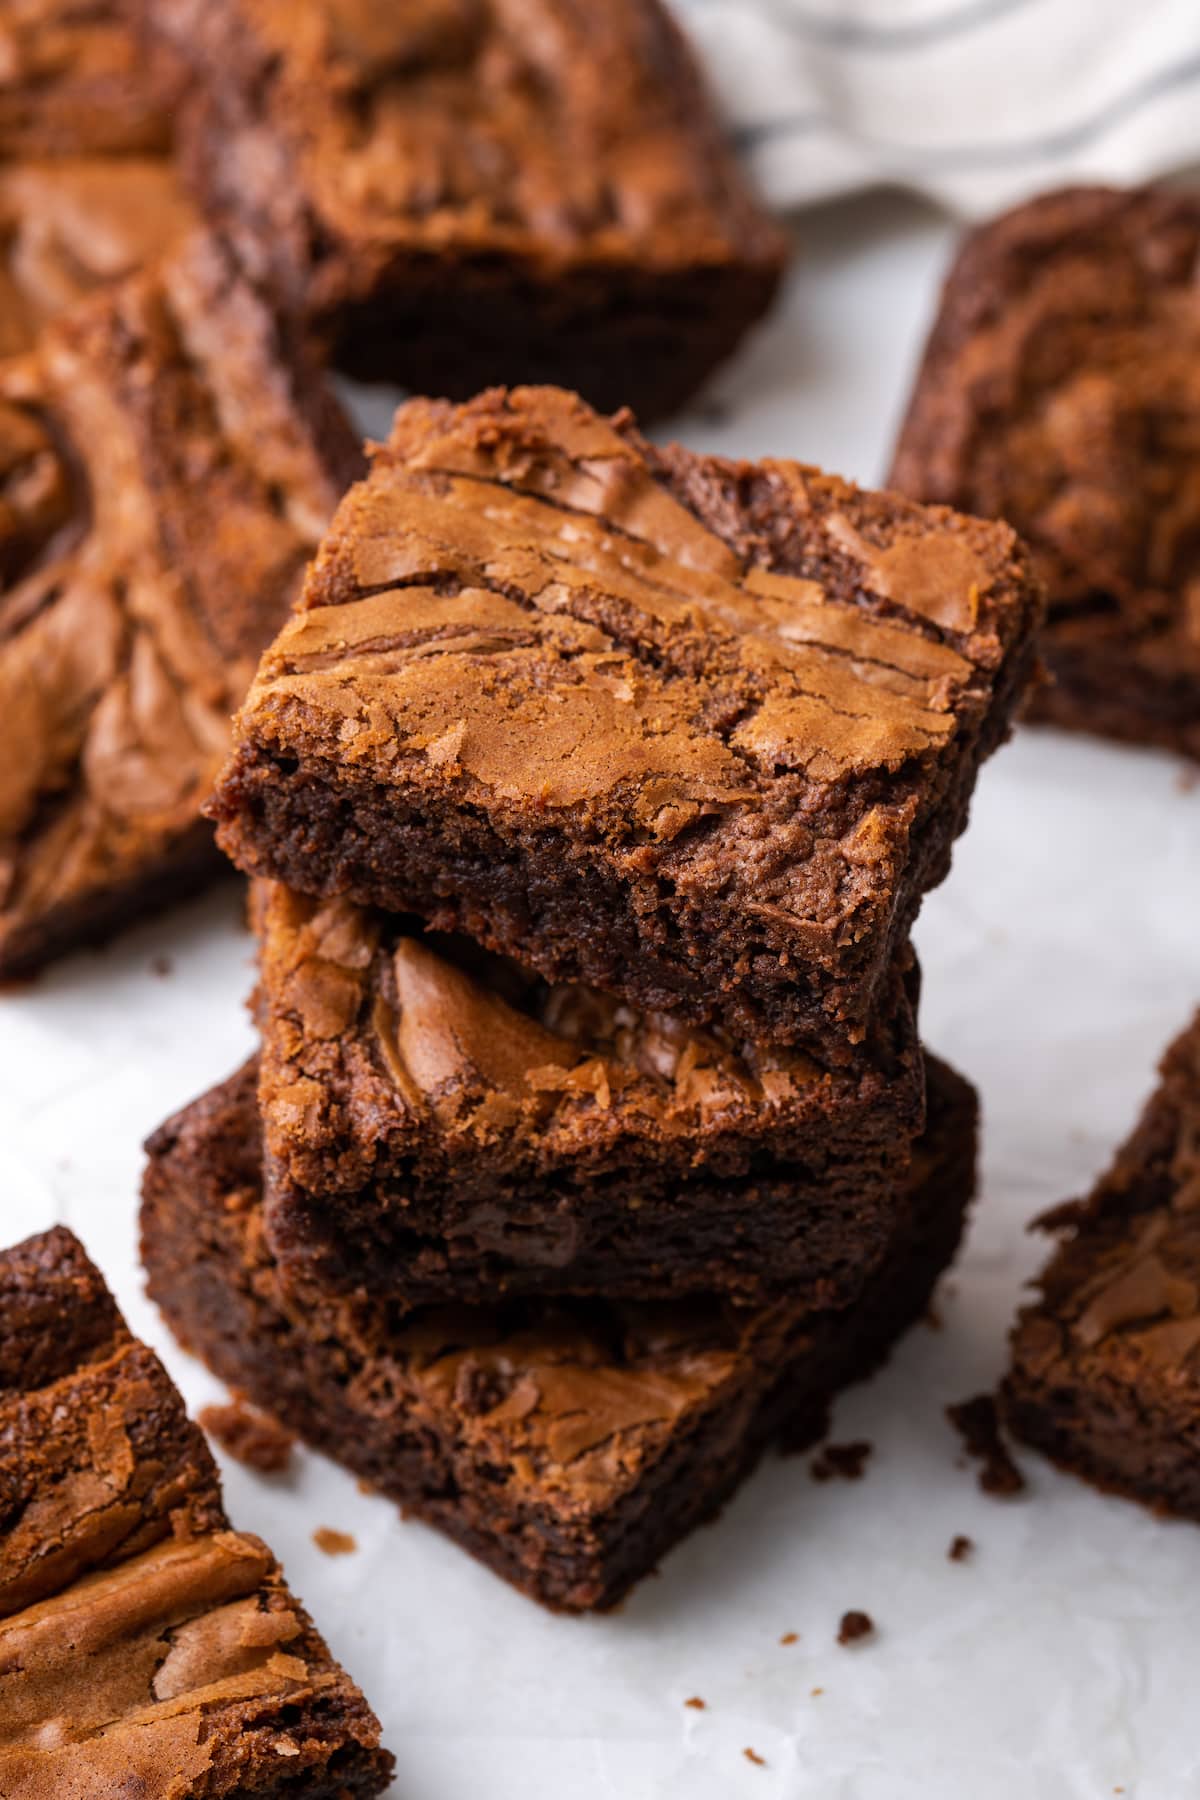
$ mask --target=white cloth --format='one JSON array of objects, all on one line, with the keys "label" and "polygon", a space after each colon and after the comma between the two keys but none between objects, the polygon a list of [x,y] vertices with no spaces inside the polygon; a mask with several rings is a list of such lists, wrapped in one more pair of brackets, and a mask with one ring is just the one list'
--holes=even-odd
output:
[{"label": "white cloth", "polygon": [[964,217],[980,217],[1044,189],[1078,181],[1136,182],[1200,163],[1200,0],[674,0],[677,12],[706,57],[712,81],[767,198],[782,210],[882,183],[917,190]]}]

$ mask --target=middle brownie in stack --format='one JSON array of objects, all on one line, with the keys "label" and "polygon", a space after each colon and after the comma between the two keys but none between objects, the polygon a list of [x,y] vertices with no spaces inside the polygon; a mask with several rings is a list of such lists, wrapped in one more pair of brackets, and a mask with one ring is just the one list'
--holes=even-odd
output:
[{"label": "middle brownie in stack", "polygon": [[1030,667],[1039,592],[1010,530],[859,490],[794,464],[741,465],[648,445],[627,414],[608,421],[558,389],[496,390],[461,408],[413,401],[339,510],[293,617],[263,660],[213,805],[224,846],[258,881],[260,1068],[196,1104],[153,1140],[143,1222],[153,1291],[182,1338],[294,1428],[442,1528],[543,1602],[572,1608],[611,1605],[681,1533],[714,1509],[781,1428],[811,1436],[836,1389],[871,1366],[918,1311],[957,1243],[972,1185],[975,1100],[965,1084],[920,1053],[909,929],[924,890],[945,873],[981,759],[1002,740]]}]

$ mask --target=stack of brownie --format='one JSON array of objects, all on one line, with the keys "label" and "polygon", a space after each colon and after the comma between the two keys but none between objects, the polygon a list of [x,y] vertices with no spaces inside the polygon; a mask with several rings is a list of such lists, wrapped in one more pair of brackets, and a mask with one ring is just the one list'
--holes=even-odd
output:
[{"label": "stack of brownie", "polygon": [[959,1238],[972,1186],[977,1102],[969,1085],[921,1049],[910,929],[924,891],[945,875],[981,760],[1002,740],[1030,669],[1039,592],[1009,528],[872,493],[791,463],[738,464],[649,444],[626,412],[609,419],[559,388],[492,390],[465,405],[411,401],[334,517],[295,610],[262,660],[211,808],[223,847],[254,880],[261,1055],[150,1140],[142,1228],[151,1289],[180,1338],[236,1388],[544,1603],[573,1610],[611,1606],[682,1533],[718,1508],[770,1440],[812,1441],[838,1388],[872,1368],[924,1305]]}]

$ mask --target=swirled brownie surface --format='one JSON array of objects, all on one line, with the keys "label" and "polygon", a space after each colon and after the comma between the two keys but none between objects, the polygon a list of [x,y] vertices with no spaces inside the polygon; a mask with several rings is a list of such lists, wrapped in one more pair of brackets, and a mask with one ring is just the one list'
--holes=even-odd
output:
[{"label": "swirled brownie surface", "polygon": [[549,985],[465,942],[426,937],[409,923],[338,900],[317,903],[265,882],[255,896],[260,942],[261,1103],[267,1149],[266,1220],[275,1253],[327,1282],[372,1288],[408,1305],[541,1291],[636,1296],[728,1291],[743,1298],[779,1294],[815,1306],[842,1303],[860,1289],[893,1236],[913,1141],[923,1123],[923,1066],[902,972],[893,974],[882,1015],[856,1067],[830,1073],[802,1052],[738,1046],[663,1015],[642,1015],[594,989]]},{"label": "swirled brownie surface", "polygon": [[1044,1221],[1062,1240],[1040,1280],[1040,1298],[1018,1317],[1004,1399],[1011,1428],[1068,1469],[1099,1485],[1166,1511],[1200,1520],[1200,1020],[1199,1016],[1165,1054],[1158,1085],[1137,1127],[1087,1201],[1064,1207]]},{"label": "swirled brownie surface", "polygon": [[380,1747],[378,1723],[286,1587],[275,1557],[259,1539],[233,1531],[224,1513],[217,1470],[158,1357],[131,1337],[97,1273],[73,1235],[60,1228],[0,1255],[0,1791],[10,1800],[114,1800],[135,1792],[144,1800],[280,1794],[351,1800],[385,1791],[392,1760]]},{"label": "swirled brownie surface", "polygon": [[305,563],[357,458],[353,441],[330,396],[289,359],[270,314],[215,240],[197,235],[162,270],[136,277],[45,329],[36,352],[0,365],[0,972],[14,974],[199,880],[219,864],[198,811],[227,746],[229,716],[246,689],[257,654],[287,612]]},{"label": "swirled brownie surface", "polygon": [[602,8],[568,0],[315,0],[300,10],[289,0],[159,0],[148,16],[191,64],[207,96],[192,123],[192,172],[216,215],[237,232],[244,255],[270,265],[290,309],[310,320],[354,372],[461,397],[493,380],[556,380],[578,387],[600,405],[632,401],[649,415],[682,402],[760,314],[774,291],[784,256],[780,237],[753,204],[727,148],[687,47],[658,0],[610,0]]},{"label": "swirled brownie surface", "polygon": [[626,414],[609,421],[559,389],[494,390],[462,408],[419,400],[402,407],[367,479],[346,496],[307,580],[299,608],[265,656],[238,724],[235,753],[213,801],[222,843],[241,866],[314,895],[345,895],[466,933],[558,982],[583,982],[693,1023],[718,1022],[738,1040],[819,1043],[827,1056],[851,1055],[927,888],[945,874],[981,758],[1002,738],[1028,669],[1039,596],[1011,531],[856,488],[793,463],[738,464],[647,444]]},{"label": "swirled brownie surface", "polygon": [[968,1084],[931,1058],[929,1128],[906,1179],[911,1203],[896,1209],[895,1235],[877,1271],[855,1305],[816,1313],[792,1304],[741,1308],[698,1298],[683,1303],[531,1299],[482,1306],[429,1308],[403,1320],[387,1302],[285,1279],[269,1248],[262,1221],[259,1123],[253,1065],[164,1125],[151,1141],[143,1192],[142,1241],[151,1292],[178,1336],[224,1379],[412,1513],[430,1522],[538,1601],[571,1611],[612,1606],[682,1536],[715,1512],[781,1431],[798,1446],[821,1434],[834,1393],[872,1370],[926,1305],[933,1285],[955,1252],[974,1181],[975,1097]]},{"label": "swirled brownie surface", "polygon": [[6,0],[0,20],[0,356],[29,348],[42,323],[96,287],[133,272],[164,251],[189,225],[192,215],[171,158],[173,118],[185,82],[182,69],[163,47],[140,45],[124,10],[112,0]]},{"label": "swirled brownie surface", "polygon": [[893,484],[913,496],[1008,520],[1026,537],[1046,584],[1050,609],[1042,646],[1053,680],[1035,696],[1036,714],[1055,723],[1165,746],[1200,758],[1200,200],[1182,192],[1080,188],[1041,198],[971,235],[949,277],[893,466]]}]

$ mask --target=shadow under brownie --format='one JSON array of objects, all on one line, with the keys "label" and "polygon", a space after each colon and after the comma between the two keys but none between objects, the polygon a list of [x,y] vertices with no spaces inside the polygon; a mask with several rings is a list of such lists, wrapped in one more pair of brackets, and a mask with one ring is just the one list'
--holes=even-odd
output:
[{"label": "shadow under brownie", "polygon": [[263,1037],[259,1090],[266,1146],[266,1227],[274,1254],[318,1283],[365,1287],[405,1306],[540,1292],[662,1297],[709,1291],[823,1307],[847,1302],[863,1284],[893,1235],[914,1139],[924,1122],[924,1069],[904,973],[894,971],[883,1011],[856,1066],[830,1073],[798,1051],[738,1048],[661,1016],[645,1017],[591,989],[549,986],[464,941],[424,936],[419,925],[339,901],[311,902],[276,884],[257,884],[254,907],[260,945],[257,1011]]},{"label": "shadow under brownie", "polygon": [[855,488],[792,463],[738,464],[647,444],[627,413],[609,421],[558,389],[489,392],[463,408],[417,400],[401,408],[370,475],[343,500],[293,615],[263,659],[210,810],[238,866],[316,896],[344,895],[472,937],[558,983],[577,981],[749,1041],[809,1044],[827,1061],[851,1059],[926,890],[945,875],[982,758],[1002,740],[1030,668],[1040,596],[1011,531]]},{"label": "shadow under brownie", "polygon": [[1156,189],[1077,188],[1041,197],[971,234],[949,275],[893,465],[892,484],[914,497],[1008,520],[1027,540],[1048,592],[1048,620],[1040,644],[1052,679],[1033,693],[1031,716],[1059,725],[1164,747],[1200,759],[1200,310],[1195,293],[1200,246],[1200,200],[1193,194]]},{"label": "shadow under brownie", "polygon": [[1162,1511],[1200,1520],[1200,1015],[1167,1051],[1158,1085],[1136,1128],[1088,1199],[1061,1208],[1044,1222],[1062,1241],[1039,1280],[1040,1298],[1020,1314],[1013,1334],[1011,1366],[1003,1391],[1004,1416],[1014,1433],[1078,1476]]},{"label": "shadow under brownie", "polygon": [[156,1355],[131,1337],[100,1277],[71,1233],[60,1227],[0,1255],[0,1791],[11,1800],[88,1795],[90,1800],[297,1796],[321,1800],[365,1800],[388,1787],[393,1759],[379,1746],[379,1726],[358,1689],[335,1663],[263,1542],[229,1527],[212,1457]]},{"label": "shadow under brownie", "polygon": [[871,1371],[926,1305],[938,1276],[954,1255],[974,1185],[976,1098],[968,1083],[930,1059],[930,1127],[913,1165],[910,1196],[886,1259],[857,1305],[837,1312],[734,1308],[715,1302],[524,1301],[489,1307],[433,1309],[403,1318],[383,1303],[343,1298],[283,1279],[267,1245],[261,1213],[261,1151],[253,1064],[163,1126],[151,1140],[143,1192],[142,1249],[152,1295],[178,1337],[230,1385],[543,1604],[571,1611],[610,1608],[686,1533],[716,1512],[777,1435],[798,1447],[821,1436],[836,1391]]},{"label": "shadow under brownie", "polygon": [[23,975],[74,944],[103,936],[135,915],[198,886],[224,867],[199,811],[229,744],[229,717],[249,684],[256,656],[286,616],[307,560],[343,488],[360,466],[357,444],[332,395],[290,349],[267,308],[216,239],[198,232],[154,272],[136,276],[45,328],[35,353],[0,365],[0,976]]},{"label": "shadow under brownie", "polygon": [[350,374],[460,398],[498,379],[562,382],[607,407],[631,400],[649,418],[679,408],[768,307],[785,261],[785,241],[753,202],[684,39],[659,0],[615,0],[583,8],[571,0],[505,0],[417,9],[387,0],[217,0],[156,0],[146,17],[189,62],[199,90],[185,123],[189,170],[212,215],[234,234],[247,266],[271,273],[285,308],[308,324]]}]

